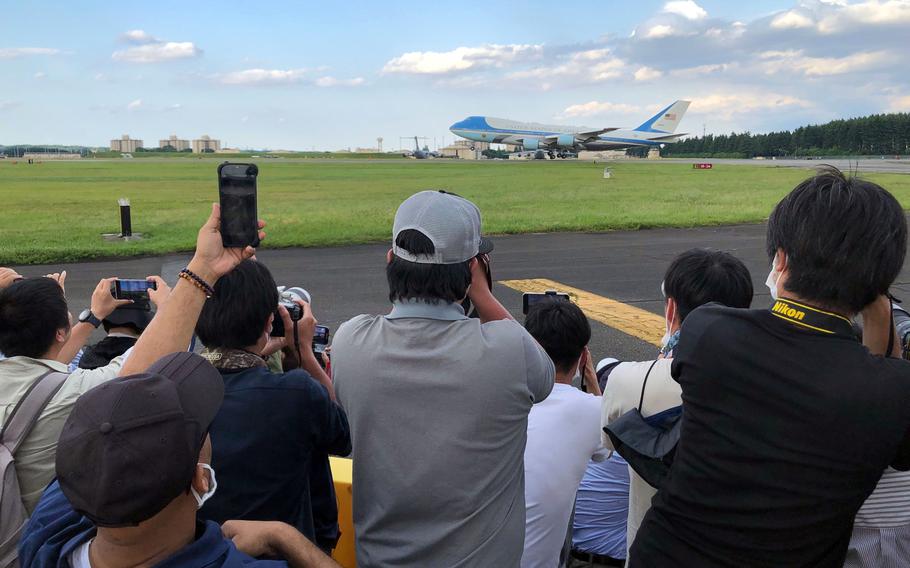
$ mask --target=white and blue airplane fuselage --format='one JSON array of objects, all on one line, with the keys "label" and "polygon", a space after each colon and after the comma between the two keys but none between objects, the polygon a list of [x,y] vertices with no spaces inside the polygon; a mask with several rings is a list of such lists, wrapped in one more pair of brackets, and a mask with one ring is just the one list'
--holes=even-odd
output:
[{"label": "white and blue airplane fuselage", "polygon": [[519,146],[526,150],[613,150],[640,146],[659,147],[664,144],[676,142],[685,133],[675,134],[676,129],[689,105],[690,101],[677,101],[634,129],[577,127],[523,122],[486,116],[471,116],[452,125],[449,130],[454,134],[471,141],[506,144]]}]

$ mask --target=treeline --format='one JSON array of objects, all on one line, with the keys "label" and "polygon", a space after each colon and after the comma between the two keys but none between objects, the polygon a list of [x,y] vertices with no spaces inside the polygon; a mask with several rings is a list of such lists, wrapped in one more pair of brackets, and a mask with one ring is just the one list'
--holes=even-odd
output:
[{"label": "treeline", "polygon": [[[824,124],[805,126],[792,131],[773,132],[765,134],[746,133],[689,138],[666,146],[661,150],[661,155],[667,157],[705,157],[726,158],[832,156],[875,155],[910,155],[910,113],[893,113],[841,120],[835,120]],[[642,149],[635,148],[629,155],[640,155]]]}]

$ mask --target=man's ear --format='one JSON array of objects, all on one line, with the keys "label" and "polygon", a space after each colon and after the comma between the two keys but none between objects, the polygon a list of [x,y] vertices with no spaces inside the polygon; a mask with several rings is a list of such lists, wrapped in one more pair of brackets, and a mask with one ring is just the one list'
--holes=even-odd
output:
[{"label": "man's ear", "polygon": [[391,263],[393,259],[393,253],[392,249],[389,249],[387,253],[387,264],[391,264]]},{"label": "man's ear", "polygon": [[266,335],[270,335],[272,331],[275,317],[275,313],[273,311],[269,316],[269,317],[266,323],[265,329],[265,333]]},{"label": "man's ear", "polygon": [[778,248],[775,258],[774,262],[775,268],[778,273],[784,272],[788,267],[787,256],[785,252],[782,248]]},{"label": "man's ear", "polygon": [[671,332],[675,331],[682,325],[679,317],[679,312],[678,305],[675,299],[671,297],[667,297],[667,319],[670,324]]},{"label": "man's ear", "polygon": [[55,340],[57,343],[64,344],[67,342],[70,332],[71,328],[67,327],[68,328],[61,328],[57,329],[55,336]]},{"label": "man's ear", "polygon": [[208,472],[201,464],[196,464],[192,481],[192,486],[201,496],[209,490],[211,483]]}]

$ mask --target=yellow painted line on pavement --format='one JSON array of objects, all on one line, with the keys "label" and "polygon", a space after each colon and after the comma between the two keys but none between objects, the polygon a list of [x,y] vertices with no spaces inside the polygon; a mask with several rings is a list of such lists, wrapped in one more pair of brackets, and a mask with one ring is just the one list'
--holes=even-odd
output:
[{"label": "yellow painted line on pavement", "polygon": [[548,279],[500,280],[503,285],[523,293],[540,293],[550,290],[568,293],[573,301],[582,309],[588,318],[653,344],[659,347],[665,330],[665,321],[662,316],[618,301]]}]

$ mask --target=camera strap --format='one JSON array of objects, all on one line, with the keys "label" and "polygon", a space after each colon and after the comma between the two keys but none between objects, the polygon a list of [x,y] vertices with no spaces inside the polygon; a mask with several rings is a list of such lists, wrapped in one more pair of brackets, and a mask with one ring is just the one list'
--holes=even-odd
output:
[{"label": "camera strap", "polygon": [[799,327],[828,335],[839,336],[855,339],[852,322],[846,317],[785,298],[778,298],[770,309],[772,315],[789,322]]}]

